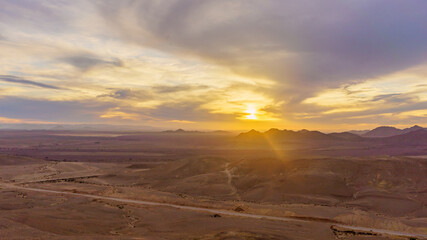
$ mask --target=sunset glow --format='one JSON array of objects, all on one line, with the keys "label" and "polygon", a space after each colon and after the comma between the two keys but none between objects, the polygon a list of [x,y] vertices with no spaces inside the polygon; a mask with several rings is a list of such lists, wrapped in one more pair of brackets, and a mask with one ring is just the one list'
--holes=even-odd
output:
[{"label": "sunset glow", "polygon": [[249,109],[245,112],[249,114],[247,116],[246,114],[246,118],[252,120],[256,120],[257,118],[258,117],[254,114],[256,114],[256,110],[252,108],[250,109]]},{"label": "sunset glow", "polygon": [[[337,2],[333,9],[315,1],[303,14],[299,14],[304,4],[291,4],[287,1],[250,2],[207,1],[182,5],[180,1],[47,1],[18,1],[0,0],[0,118],[3,122],[72,124],[81,123],[150,126],[158,128],[229,129],[256,122],[258,128],[282,127],[292,129],[307,128],[348,130],[349,123],[355,130],[380,125],[402,125],[401,118],[407,119],[404,125],[427,123],[424,113],[427,106],[427,89],[425,83],[427,75],[427,35],[423,29],[427,21],[424,7],[395,1],[384,5],[381,11],[391,13],[383,15],[365,13],[369,7],[357,2]],[[419,14],[398,12],[399,6],[411,9]],[[358,33],[351,41],[342,36],[352,36]],[[337,24],[330,29],[329,20]]]},{"label": "sunset glow", "polygon": [[353,239],[427,239],[427,0],[4,0],[0,0],[0,239],[199,239],[208,240],[231,239]]}]

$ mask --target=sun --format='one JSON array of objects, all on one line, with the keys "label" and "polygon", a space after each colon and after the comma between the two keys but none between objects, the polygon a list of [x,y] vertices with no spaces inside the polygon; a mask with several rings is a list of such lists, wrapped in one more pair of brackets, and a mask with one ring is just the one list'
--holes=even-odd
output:
[{"label": "sun", "polygon": [[256,115],[254,114],[256,114],[256,110],[253,108],[250,108],[244,112],[249,114],[247,116],[246,114],[246,119],[254,120],[258,119]]}]

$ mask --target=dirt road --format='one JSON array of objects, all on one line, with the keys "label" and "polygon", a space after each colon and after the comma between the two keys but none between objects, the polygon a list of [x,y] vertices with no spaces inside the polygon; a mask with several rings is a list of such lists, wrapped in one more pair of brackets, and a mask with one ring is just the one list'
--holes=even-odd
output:
[{"label": "dirt road", "polygon": [[[290,217],[279,217],[264,215],[245,213],[231,211],[227,210],[217,209],[213,209],[201,207],[186,206],[168,203],[164,203],[148,201],[128,199],[111,197],[94,195],[90,194],[76,193],[64,191],[51,190],[19,186],[11,184],[0,183],[0,187],[15,189],[38,192],[53,194],[69,195],[89,198],[107,200],[125,203],[137,204],[144,205],[166,207],[170,207],[185,210],[206,212],[214,214],[219,214],[231,216],[249,218],[270,220],[277,221],[284,221],[286,222],[290,221],[295,222],[304,222],[317,221],[315,220],[309,220],[301,219]],[[403,232],[372,228],[352,226],[340,224],[333,224],[336,226],[344,228],[350,230],[355,231],[368,232],[381,235],[396,236],[412,238],[419,239],[427,239],[427,234],[422,234]]]}]

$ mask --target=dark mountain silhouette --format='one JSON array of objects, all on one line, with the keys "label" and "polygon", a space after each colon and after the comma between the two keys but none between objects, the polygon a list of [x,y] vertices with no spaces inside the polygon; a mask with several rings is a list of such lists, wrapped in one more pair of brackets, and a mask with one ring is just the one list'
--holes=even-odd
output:
[{"label": "dark mountain silhouette", "polygon": [[65,130],[67,129],[63,126],[59,125],[56,126],[51,128],[50,130],[56,131],[60,131]]},{"label": "dark mountain silhouette", "polygon": [[402,130],[403,133],[407,133],[415,131],[422,129],[424,129],[424,128],[417,125],[415,125],[409,128],[406,128]]},{"label": "dark mountain silhouette", "polygon": [[[400,148],[416,146],[422,146],[427,145],[427,130],[418,126],[414,126],[403,130],[391,127],[380,127],[373,130],[374,131],[370,136],[372,137],[365,137],[354,134],[348,132],[334,133],[327,134],[317,131],[302,130],[298,131],[286,130],[281,130],[273,128],[265,132],[260,132],[253,129],[247,132],[239,134],[236,138],[240,141],[245,142],[264,142],[287,143],[301,143],[308,144],[313,143],[332,146],[341,145],[345,145],[352,146],[356,143],[374,147],[375,146],[379,147],[380,146],[387,145]],[[375,136],[394,134],[393,136],[379,137],[373,137],[374,133],[378,134]]]},{"label": "dark mountain silhouette", "polygon": [[419,130],[424,128],[417,125],[414,126],[409,128],[403,129],[399,129],[394,127],[388,126],[382,126],[374,129],[362,135],[364,137],[378,138],[389,137],[403,134]]},{"label": "dark mountain silhouette", "polygon": [[165,133],[179,133],[177,134],[184,133],[202,133],[199,131],[187,131],[183,129],[178,129],[176,130],[167,130],[162,132]]},{"label": "dark mountain silhouette", "polygon": [[223,130],[216,130],[211,133],[226,134],[232,133],[231,132]]},{"label": "dark mountain silhouette", "polygon": [[378,139],[379,141],[388,145],[405,146],[423,146],[427,145],[427,130],[421,128],[421,129],[413,131],[411,131],[407,133],[385,138]]},{"label": "dark mountain silhouette", "polygon": [[378,127],[362,135],[364,137],[388,137],[401,134],[401,130],[394,127],[386,126],[380,126],[382,127]]},{"label": "dark mountain silhouette", "polygon": [[332,133],[328,135],[335,137],[336,138],[338,138],[344,140],[361,141],[364,139],[364,138],[358,135],[348,132],[343,132],[339,133]]},{"label": "dark mountain silhouette", "polygon": [[249,131],[244,133],[240,133],[237,137],[237,139],[245,141],[258,141],[263,140],[265,139],[264,134],[260,132],[253,129]]},{"label": "dark mountain silhouette", "polygon": [[370,131],[371,130],[350,130],[352,131],[347,131],[350,133],[361,136],[362,135]]},{"label": "dark mountain silhouette", "polygon": [[237,137],[239,140],[246,141],[264,141],[266,140],[278,142],[299,142],[303,141],[307,142],[314,141],[336,141],[341,139],[331,135],[325,134],[318,131],[311,131],[303,129],[299,131],[285,130],[281,130],[273,128],[263,133],[252,129],[251,131],[244,133],[239,134]]}]

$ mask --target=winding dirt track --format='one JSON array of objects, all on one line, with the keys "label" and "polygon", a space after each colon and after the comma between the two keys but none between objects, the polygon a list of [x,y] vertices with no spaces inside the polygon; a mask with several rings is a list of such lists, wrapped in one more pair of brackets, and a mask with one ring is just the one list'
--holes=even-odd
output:
[{"label": "winding dirt track", "polygon": [[[173,204],[139,200],[128,199],[111,197],[88,194],[78,193],[63,191],[51,190],[27,187],[25,187],[9,184],[0,183],[0,187],[16,189],[53,194],[59,194],[76,196],[97,199],[107,200],[126,203],[145,205],[154,206],[169,207],[186,210],[206,212],[215,214],[219,214],[231,216],[248,218],[259,219],[271,220],[276,221],[283,221],[287,222],[291,221],[296,222],[316,222],[316,220],[312,220],[300,219],[289,217],[279,217],[264,215],[245,213],[230,211],[228,210],[214,209],[199,207],[188,206]],[[348,230],[367,232],[376,233],[374,234],[404,237],[422,239],[427,239],[427,234],[422,234],[394,231],[384,229],[380,229],[354,226],[339,224],[333,224],[336,226],[344,228]]]},{"label": "winding dirt track", "polygon": [[227,183],[229,186],[231,190],[231,191],[230,195],[235,196],[236,196],[237,200],[241,201],[240,195],[238,193],[237,188],[233,185],[232,181],[232,177],[233,177],[230,171],[229,167],[230,163],[228,163],[225,165],[225,169],[224,171],[227,176]]}]

